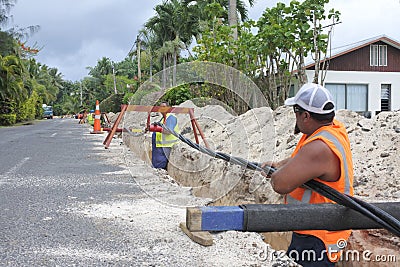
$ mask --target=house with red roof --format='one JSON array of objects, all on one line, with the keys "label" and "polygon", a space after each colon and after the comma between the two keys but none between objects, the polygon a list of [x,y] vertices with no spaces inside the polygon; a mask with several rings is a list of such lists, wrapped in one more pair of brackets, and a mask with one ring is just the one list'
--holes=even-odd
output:
[{"label": "house with red roof", "polygon": [[[331,92],[336,102],[337,109],[346,109],[373,116],[382,111],[387,111],[400,110],[400,43],[384,35],[355,43],[332,51],[331,55],[321,62],[321,68],[326,69],[324,82],[324,86]],[[306,66],[306,73],[309,81],[313,81],[315,63]]]}]

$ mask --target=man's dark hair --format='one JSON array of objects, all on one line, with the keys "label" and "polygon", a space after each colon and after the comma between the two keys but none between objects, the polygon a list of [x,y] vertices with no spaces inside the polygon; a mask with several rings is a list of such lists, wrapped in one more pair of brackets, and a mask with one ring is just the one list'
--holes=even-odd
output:
[{"label": "man's dark hair", "polygon": [[165,104],[168,106],[169,106],[169,102],[167,101],[161,101],[161,103],[160,101],[158,105]]},{"label": "man's dark hair", "polygon": [[[335,111],[325,114],[320,114],[314,113],[304,109],[298,105],[296,105],[300,111],[301,112],[307,111],[313,119],[314,119],[322,123],[327,123],[332,122],[335,116]],[[334,108],[333,104],[331,103],[327,103],[324,107],[323,109],[325,110],[329,110]]]}]

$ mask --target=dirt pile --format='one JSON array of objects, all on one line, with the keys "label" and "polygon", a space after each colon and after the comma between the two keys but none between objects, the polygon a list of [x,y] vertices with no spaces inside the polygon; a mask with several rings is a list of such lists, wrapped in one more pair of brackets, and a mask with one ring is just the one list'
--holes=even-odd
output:
[{"label": "dirt pile", "polygon": [[[180,106],[193,107],[195,111],[195,116],[206,137],[211,149],[242,158],[254,162],[261,162],[271,160],[280,160],[290,156],[300,136],[293,133],[295,122],[295,117],[291,108],[281,107],[274,111],[266,107],[254,109],[240,116],[235,116],[225,111],[221,106],[212,105],[201,108],[196,107],[192,102],[188,101]],[[353,112],[345,110],[339,110],[336,118],[345,124],[348,131],[352,147],[355,179],[354,183],[356,196],[369,202],[400,201],[400,153],[396,150],[400,149],[400,112],[382,112],[371,119],[367,119]],[[194,195],[213,199],[213,205],[234,205],[246,203],[282,203],[282,197],[273,191],[268,181],[258,173],[244,169],[238,166],[222,160],[214,159],[191,148],[183,143],[179,143],[172,150],[168,172],[181,186],[191,187]],[[381,230],[355,231],[350,241],[348,248],[361,250],[374,250],[377,240],[383,240],[379,254],[384,247],[385,253],[398,254],[399,238],[392,236]],[[151,148],[151,137],[149,133],[138,137],[130,138],[124,138],[133,151],[137,151],[141,158],[148,162]],[[126,115],[122,123],[126,128],[144,128],[146,120],[146,113]],[[179,126],[187,138],[194,140],[188,115],[178,115]],[[267,239],[273,248],[284,249],[287,244],[287,235],[279,234]],[[152,121],[160,119],[155,116]],[[345,266],[352,266],[347,262]]]}]

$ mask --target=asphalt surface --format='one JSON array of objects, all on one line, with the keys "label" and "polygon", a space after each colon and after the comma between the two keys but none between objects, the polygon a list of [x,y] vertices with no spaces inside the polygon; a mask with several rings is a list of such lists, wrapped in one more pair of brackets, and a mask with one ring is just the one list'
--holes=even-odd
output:
[{"label": "asphalt surface", "polygon": [[106,252],[110,255],[128,254],[131,248],[130,243],[123,230],[111,220],[95,219],[68,211],[80,203],[90,204],[111,200],[117,195],[132,194],[141,194],[140,190],[129,175],[117,173],[123,168],[107,161],[101,143],[105,135],[101,137],[90,135],[87,125],[79,125],[75,119],[55,119],[37,122],[33,125],[14,127],[0,128],[0,266],[107,266],[111,265],[136,266],[134,258],[126,259],[121,263],[111,257],[92,256],[97,251]]}]

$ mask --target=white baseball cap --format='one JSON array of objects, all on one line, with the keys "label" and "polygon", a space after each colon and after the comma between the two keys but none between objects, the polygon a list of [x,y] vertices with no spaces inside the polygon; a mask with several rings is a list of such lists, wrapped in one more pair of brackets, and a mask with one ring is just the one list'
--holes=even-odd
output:
[{"label": "white baseball cap", "polygon": [[[308,83],[303,85],[294,97],[286,99],[284,103],[287,106],[292,106],[297,105],[307,111],[319,114],[326,114],[330,113],[334,110],[335,104],[332,96],[328,90],[322,86],[318,84],[312,83]],[[323,109],[330,102],[332,107],[328,109]]]}]

